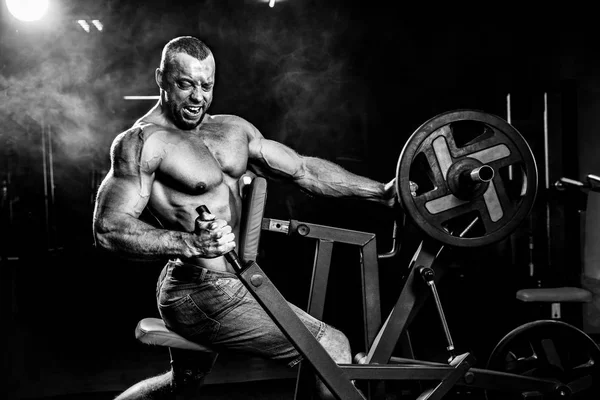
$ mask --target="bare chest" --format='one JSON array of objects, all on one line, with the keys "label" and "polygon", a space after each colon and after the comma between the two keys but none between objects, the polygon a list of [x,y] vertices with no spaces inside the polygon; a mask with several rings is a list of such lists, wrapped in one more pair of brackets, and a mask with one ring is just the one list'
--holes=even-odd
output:
[{"label": "bare chest", "polygon": [[178,191],[192,195],[205,193],[222,184],[226,176],[238,178],[246,171],[248,155],[248,146],[246,138],[240,135],[206,135],[205,137],[193,136],[166,146],[165,155],[156,177],[160,181]]}]

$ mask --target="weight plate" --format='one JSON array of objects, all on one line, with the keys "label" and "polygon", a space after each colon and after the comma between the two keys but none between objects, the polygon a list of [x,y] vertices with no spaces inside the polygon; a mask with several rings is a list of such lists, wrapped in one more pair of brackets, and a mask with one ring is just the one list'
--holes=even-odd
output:
[{"label": "weight plate", "polygon": [[[600,348],[587,334],[573,326],[558,320],[540,320],[525,324],[515,329],[505,336],[496,346],[489,357],[486,369],[526,376],[556,380],[564,386],[562,397],[554,393],[542,398],[568,398],[586,400],[597,400],[600,396]],[[488,400],[502,399],[507,400],[524,398],[521,393],[515,392],[514,388],[498,388],[498,390],[487,390],[485,394]]]},{"label": "weight plate", "polygon": [[397,164],[396,186],[400,202],[404,211],[414,223],[430,236],[447,245],[461,247],[473,247],[486,245],[499,241],[514,231],[530,212],[535,200],[538,180],[536,163],[530,147],[521,134],[505,120],[495,115],[475,110],[457,110],[441,114],[427,121],[414,132],[403,147]]}]

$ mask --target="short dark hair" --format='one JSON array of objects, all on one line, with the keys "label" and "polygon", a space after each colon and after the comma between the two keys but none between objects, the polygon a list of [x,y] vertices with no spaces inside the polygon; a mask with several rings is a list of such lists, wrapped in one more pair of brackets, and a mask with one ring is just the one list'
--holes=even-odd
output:
[{"label": "short dark hair", "polygon": [[180,36],[182,37],[177,37],[171,40],[163,47],[160,65],[160,69],[164,71],[167,64],[171,63],[176,54],[181,53],[187,54],[199,60],[204,60],[212,53],[208,46],[203,42],[197,38],[190,36]]}]

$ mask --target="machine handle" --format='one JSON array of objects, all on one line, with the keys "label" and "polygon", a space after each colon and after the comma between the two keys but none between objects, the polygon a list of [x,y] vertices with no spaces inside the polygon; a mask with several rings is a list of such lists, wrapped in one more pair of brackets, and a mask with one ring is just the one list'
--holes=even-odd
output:
[{"label": "machine handle", "polygon": [[554,183],[555,188],[559,190],[563,190],[569,187],[573,187],[584,190],[589,190],[595,192],[600,192],[600,177],[589,173],[586,177],[587,183],[564,177],[562,177]]},{"label": "machine handle", "polygon": [[[399,225],[396,218],[394,221],[392,237],[392,249],[389,251],[384,253],[378,254],[378,259],[386,259],[390,258],[395,257],[399,250],[399,238],[398,240]],[[404,227],[406,223],[406,214],[402,213],[402,222],[401,226]]]},{"label": "machine handle", "polygon": [[[232,265],[236,272],[240,272],[244,269],[241,261],[235,250],[232,250],[224,254],[224,256],[228,262]],[[209,209],[204,205],[199,205],[195,210],[200,216],[202,212],[210,213]]]}]

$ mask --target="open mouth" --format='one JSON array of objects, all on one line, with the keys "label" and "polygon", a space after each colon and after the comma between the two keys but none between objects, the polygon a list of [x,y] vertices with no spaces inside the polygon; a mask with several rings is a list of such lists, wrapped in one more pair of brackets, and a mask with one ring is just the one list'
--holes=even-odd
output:
[{"label": "open mouth", "polygon": [[183,113],[185,117],[192,119],[199,117],[202,110],[202,107],[198,106],[186,106],[184,107],[183,108]]}]

